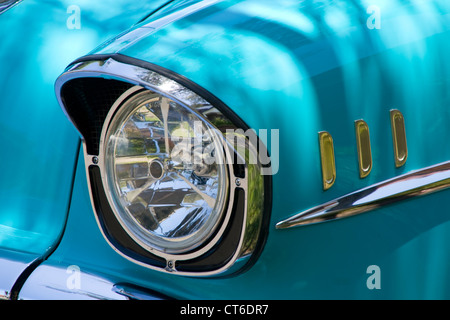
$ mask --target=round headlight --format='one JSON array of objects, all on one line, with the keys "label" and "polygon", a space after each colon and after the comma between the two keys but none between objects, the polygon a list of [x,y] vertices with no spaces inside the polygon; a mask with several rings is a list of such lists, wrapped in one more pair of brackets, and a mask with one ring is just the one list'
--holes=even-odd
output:
[{"label": "round headlight", "polygon": [[202,246],[213,236],[224,215],[228,193],[228,176],[224,152],[225,141],[221,132],[214,128],[199,114],[167,97],[149,90],[137,93],[128,98],[112,117],[104,138],[104,162],[109,199],[117,219],[137,243],[158,255],[186,253]]}]

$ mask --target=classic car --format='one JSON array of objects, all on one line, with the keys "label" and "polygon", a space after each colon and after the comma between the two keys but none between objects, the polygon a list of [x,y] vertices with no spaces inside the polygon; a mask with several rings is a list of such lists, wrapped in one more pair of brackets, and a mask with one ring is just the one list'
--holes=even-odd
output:
[{"label": "classic car", "polygon": [[[450,1],[444,0],[125,0],[105,1],[69,0],[0,0],[0,8],[0,226],[0,296],[4,299],[199,299],[203,300],[342,299],[450,299],[450,56]],[[228,305],[219,311],[226,314],[266,314],[267,304]],[[185,305],[179,314],[193,314],[210,311]]]}]

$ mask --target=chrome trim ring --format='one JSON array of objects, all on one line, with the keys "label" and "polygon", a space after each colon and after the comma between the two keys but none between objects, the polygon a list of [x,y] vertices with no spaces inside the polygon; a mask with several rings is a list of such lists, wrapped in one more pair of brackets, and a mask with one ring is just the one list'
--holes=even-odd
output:
[{"label": "chrome trim ring", "polygon": [[[215,233],[213,239],[209,241],[207,245],[202,246],[200,250],[193,250],[189,253],[183,254],[171,254],[166,252],[162,249],[158,249],[149,245],[133,233],[123,219],[119,209],[115,204],[110,187],[110,181],[108,181],[108,176],[106,172],[106,159],[105,152],[107,143],[106,139],[114,117],[125,101],[132,98],[140,94],[145,94],[149,91],[144,88],[139,86],[135,86],[126,91],[118,100],[121,103],[116,103],[111,107],[104,124],[101,135],[100,144],[100,152],[98,158],[98,166],[99,166],[104,188],[111,207],[117,219],[133,240],[148,251],[173,263],[179,261],[194,259],[208,252],[221,239],[230,220],[233,208],[230,205],[224,213],[220,228]],[[224,187],[227,191],[227,199],[234,199],[236,190],[236,186],[230,185],[229,181],[233,181],[237,178],[233,173],[230,163],[232,163],[232,153],[231,148],[223,138],[222,144],[225,156],[227,159],[226,163],[227,167],[226,180],[226,184]],[[192,97],[194,100],[203,104],[208,103],[199,97]],[[168,98],[173,99],[169,93],[163,94]],[[246,179],[242,179],[245,181],[245,186],[241,186],[246,190]],[[203,118],[201,114],[196,115]]]}]

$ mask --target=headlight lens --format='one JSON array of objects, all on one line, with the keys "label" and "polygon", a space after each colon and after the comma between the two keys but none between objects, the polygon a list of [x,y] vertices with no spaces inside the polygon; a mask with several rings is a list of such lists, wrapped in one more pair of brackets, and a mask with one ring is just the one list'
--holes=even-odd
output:
[{"label": "headlight lens", "polygon": [[148,250],[172,254],[186,253],[201,246],[211,238],[224,214],[227,199],[228,177],[224,152],[225,145],[223,135],[209,124],[202,116],[174,101],[157,93],[147,90],[138,93],[127,99],[112,118],[105,136],[105,168],[109,198],[117,218],[133,239]]}]

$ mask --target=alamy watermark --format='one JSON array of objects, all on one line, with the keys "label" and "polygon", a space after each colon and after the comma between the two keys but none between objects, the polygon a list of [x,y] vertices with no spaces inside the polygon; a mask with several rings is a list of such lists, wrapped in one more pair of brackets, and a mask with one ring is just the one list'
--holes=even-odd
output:
[{"label": "alamy watermark", "polygon": [[366,24],[368,29],[381,29],[381,10],[380,6],[372,5],[367,8],[366,12],[370,15],[367,20]]},{"label": "alamy watermark", "polygon": [[75,265],[71,265],[66,269],[66,273],[69,275],[66,280],[66,285],[67,289],[72,290],[77,290],[81,289],[81,271],[79,266]]},{"label": "alamy watermark", "polygon": [[366,281],[366,285],[369,290],[372,290],[377,289],[377,290],[381,289],[381,270],[379,266],[377,265],[371,265],[367,267],[366,272],[366,273],[370,275],[367,279]]},{"label": "alamy watermark", "polygon": [[[260,129],[257,131],[253,129],[244,130],[242,129],[227,129],[222,133],[218,132],[214,129],[206,128],[201,121],[195,121],[193,128],[194,135],[187,136],[176,136],[172,135],[170,140],[173,146],[170,151],[170,159],[175,163],[181,164],[186,168],[201,171],[203,167],[214,164],[245,164],[258,165],[262,175],[273,175],[277,173],[279,168],[279,129]],[[222,134],[225,138],[222,144],[220,139],[216,138]],[[271,153],[269,158],[267,147],[270,143]],[[227,148],[231,151],[227,154],[222,151]]]},{"label": "alamy watermark", "polygon": [[69,16],[66,21],[66,25],[69,30],[73,30],[75,29],[77,30],[81,29],[81,8],[77,5],[71,5],[69,6],[68,6],[66,11]]}]

